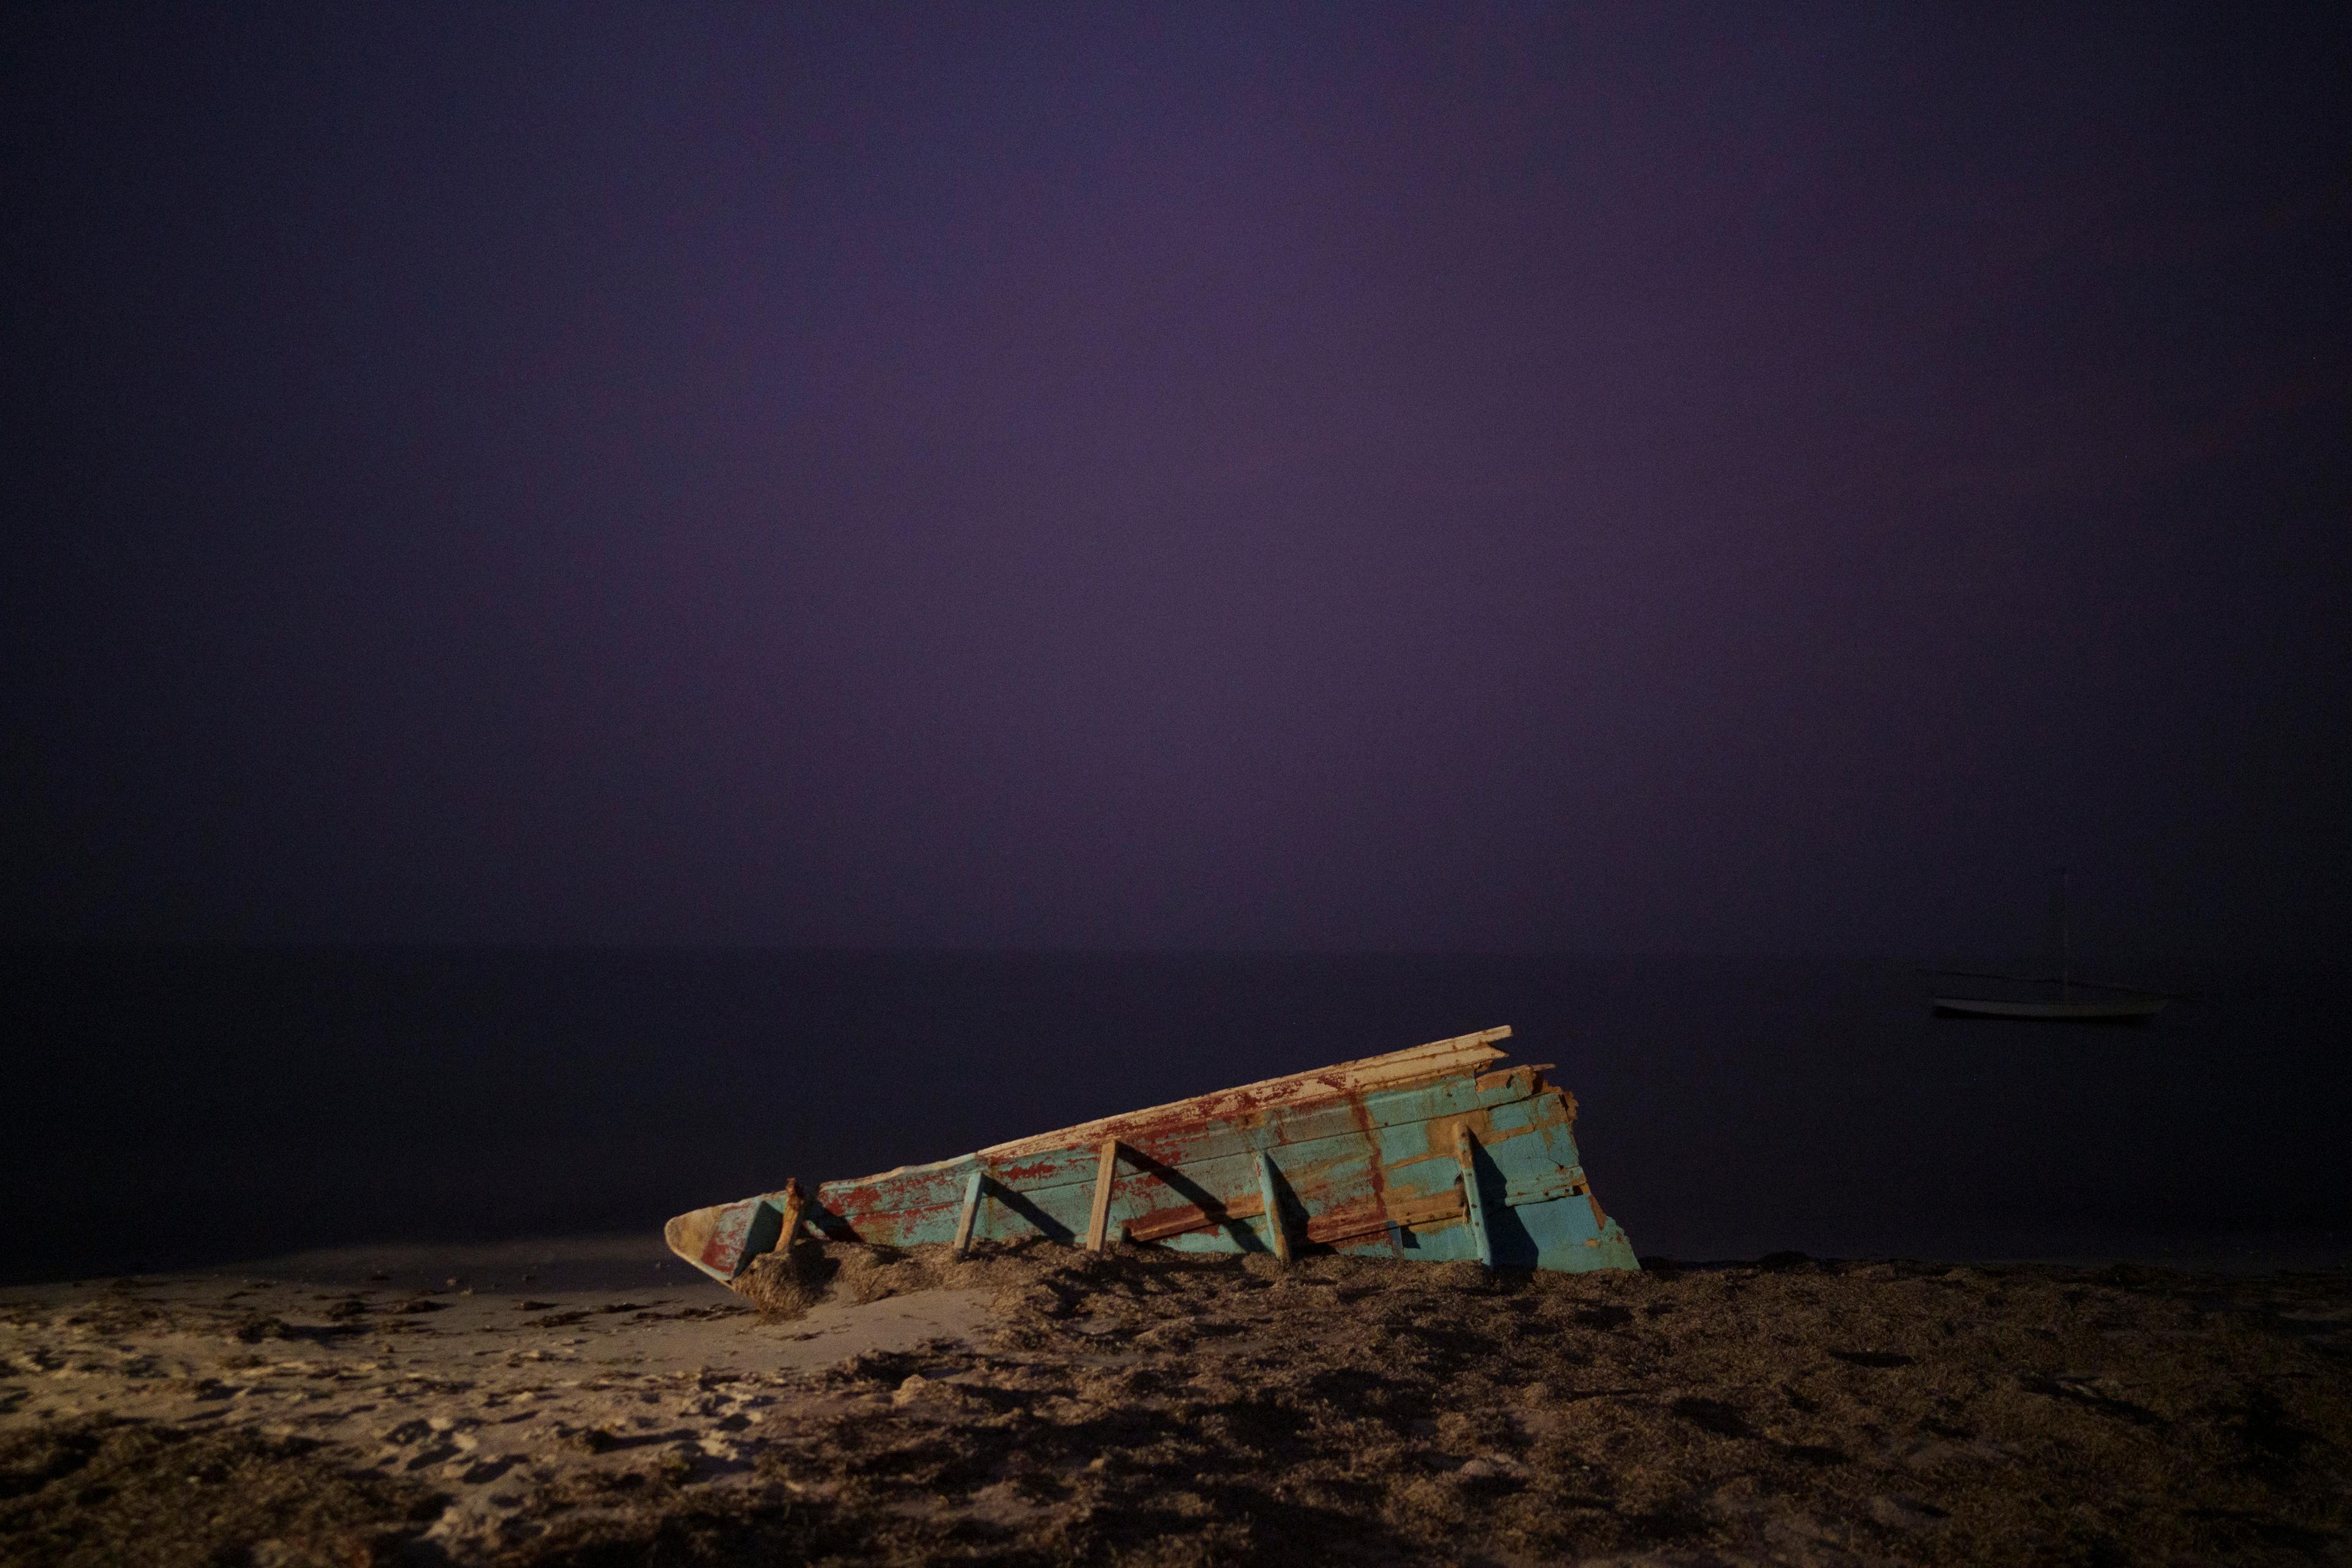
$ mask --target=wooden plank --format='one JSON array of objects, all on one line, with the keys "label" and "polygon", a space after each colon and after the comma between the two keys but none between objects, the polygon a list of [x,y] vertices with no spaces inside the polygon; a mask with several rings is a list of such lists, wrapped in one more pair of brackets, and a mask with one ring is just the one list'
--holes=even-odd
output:
[{"label": "wooden plank", "polygon": [[[1507,1082],[1482,1091],[1467,1073],[1449,1079],[1381,1090],[1353,1100],[1286,1108],[1256,1119],[1165,1123],[1126,1128],[1118,1136],[1125,1149],[1173,1168],[1191,1168],[1214,1160],[1239,1159],[1253,1169],[1258,1150],[1288,1151],[1302,1143],[1353,1138],[1452,1116],[1493,1111],[1529,1098],[1524,1081]],[[972,1157],[987,1161],[992,1179],[1007,1191],[1034,1194],[1090,1181],[1089,1144],[1034,1152],[1008,1168],[992,1150]],[[828,1184],[828,1194],[866,1185],[904,1192],[903,1184],[922,1182],[959,1163],[943,1161],[940,1166],[905,1168],[853,1183]],[[934,1200],[940,1205],[952,1205],[954,1187],[949,1185]],[[891,1206],[918,1206],[901,1194]],[[1546,1089],[1546,1098],[1559,1097],[1564,1112],[1566,1098]],[[1446,1159],[1443,1146],[1432,1158]]]},{"label": "wooden plank", "polygon": [[1510,1182],[1503,1200],[1507,1206],[1521,1206],[1580,1194],[1584,1183],[1584,1175],[1580,1165],[1561,1168]]},{"label": "wooden plank", "polygon": [[1253,1217],[1262,1213],[1262,1198],[1248,1194],[1217,1205],[1183,1205],[1154,1212],[1127,1222],[1124,1232],[1129,1240],[1141,1243]]},{"label": "wooden plank", "polygon": [[1389,1229],[1391,1222],[1383,1208],[1367,1206],[1308,1218],[1304,1228],[1307,1241],[1319,1245],[1329,1245]]},{"label": "wooden plank", "polygon": [[1131,1128],[1174,1121],[1245,1119],[1282,1107],[1363,1093],[1414,1079],[1481,1068],[1505,1055],[1493,1042],[1509,1037],[1512,1030],[1506,1026],[1390,1053],[1106,1118],[983,1149],[978,1152],[993,1163],[1004,1163],[1072,1147],[1083,1147],[1107,1137],[1123,1138]]},{"label": "wooden plank", "polygon": [[1291,1262],[1291,1246],[1286,1226],[1278,1199],[1276,1173],[1270,1154],[1261,1151],[1258,1161],[1263,1214],[1269,1242],[1276,1258],[1284,1264]]},{"label": "wooden plank", "polygon": [[1478,1259],[1489,1268],[1493,1266],[1493,1251],[1475,1163],[1475,1139],[1466,1124],[1457,1123],[1455,1129],[1455,1152],[1460,1169],[1466,1214]]},{"label": "wooden plank", "polygon": [[1119,1144],[1116,1138],[1107,1138],[1099,1144],[1097,1172],[1086,1245],[1088,1250],[1101,1252],[1106,1245],[1108,1214],[1116,1174]]},{"label": "wooden plank", "polygon": [[[1307,1241],[1327,1245],[1393,1226],[1407,1227],[1460,1221],[1465,1210],[1458,1187],[1431,1197],[1402,1200],[1391,1197],[1380,1206],[1365,1205],[1308,1217],[1304,1227]],[[1259,1216],[1265,1211],[1262,1194],[1238,1196],[1217,1206],[1186,1205],[1161,1210],[1128,1221],[1123,1230],[1128,1240],[1141,1244]]]},{"label": "wooden plank", "polygon": [[1390,1203],[1387,1215],[1397,1224],[1406,1226],[1440,1224],[1460,1220],[1467,1211],[1460,1191],[1452,1189],[1433,1197]]},{"label": "wooden plank", "polygon": [[966,1185],[952,1248],[954,1253],[961,1255],[969,1250],[981,1205],[984,1177],[982,1171],[975,1169],[971,1173]]}]

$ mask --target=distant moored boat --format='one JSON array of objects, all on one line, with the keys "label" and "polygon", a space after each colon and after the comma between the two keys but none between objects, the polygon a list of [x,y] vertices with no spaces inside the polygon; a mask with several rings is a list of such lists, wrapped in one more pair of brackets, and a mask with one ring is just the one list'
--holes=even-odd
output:
[{"label": "distant moored boat", "polygon": [[[2060,945],[2060,973],[2056,976],[2032,976],[1987,972],[1936,970],[1927,973],[1945,976],[1998,980],[2021,984],[2055,988],[2055,995],[2034,998],[1938,995],[1933,999],[1932,1010],[1938,1016],[2001,1020],[2093,1024],[2135,1024],[2153,1018],[2173,999],[2168,994],[2128,986],[2074,978],[2067,903],[2068,878],[2065,868],[2057,868],[2056,910]],[[2099,998],[2077,998],[2078,989],[2105,994]]]},{"label": "distant moored boat", "polygon": [[1937,1016],[2024,1021],[2132,1023],[2152,1018],[2168,1005],[2168,998],[2159,995],[2136,994],[2103,1000],[2080,1000],[2065,997],[2054,1000],[2005,1000],[1987,998],[1936,997],[1932,1008]]}]

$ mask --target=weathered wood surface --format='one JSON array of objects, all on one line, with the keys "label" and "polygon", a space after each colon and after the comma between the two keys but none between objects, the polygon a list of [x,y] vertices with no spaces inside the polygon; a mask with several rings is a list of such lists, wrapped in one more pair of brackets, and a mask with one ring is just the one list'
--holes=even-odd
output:
[{"label": "weathered wood surface", "polygon": [[1477,1260],[1491,1267],[1495,1259],[1478,1173],[1477,1143],[1466,1123],[1456,1121],[1454,1131],[1456,1163],[1460,1172],[1467,1225],[1474,1254]]},{"label": "weathered wood surface", "polygon": [[779,1234],[773,1248],[779,1251],[788,1251],[800,1233],[806,1205],[806,1195],[796,1180],[788,1179],[783,1191],[783,1200],[780,1207]]},{"label": "weathered wood surface", "polygon": [[[1592,1196],[1573,1137],[1576,1101],[1531,1066],[1496,1068],[1504,1027],[1106,1119],[992,1147],[957,1159],[823,1184],[805,1203],[806,1222],[829,1237],[898,1246],[1038,1237],[1100,1247],[1113,1236],[1181,1250],[1291,1252],[1302,1247],[1571,1270],[1635,1268],[1630,1243]],[[725,1281],[784,1237],[785,1190],[677,1216],[666,1233],[675,1251]]]},{"label": "weathered wood surface", "polygon": [[1109,1208],[1112,1199],[1119,1147],[1116,1139],[1106,1139],[1099,1144],[1095,1188],[1086,1245],[1089,1250],[1101,1251],[1106,1245]]},{"label": "weathered wood surface", "polygon": [[1286,1217],[1283,1212],[1276,1170],[1270,1154],[1262,1150],[1258,1154],[1261,1207],[1261,1215],[1266,1238],[1278,1260],[1286,1264],[1293,1260]]},{"label": "weathered wood surface", "polygon": [[984,1174],[976,1167],[968,1178],[955,1237],[952,1245],[953,1250],[960,1254],[968,1250],[978,1217],[980,1205],[983,1196]]}]

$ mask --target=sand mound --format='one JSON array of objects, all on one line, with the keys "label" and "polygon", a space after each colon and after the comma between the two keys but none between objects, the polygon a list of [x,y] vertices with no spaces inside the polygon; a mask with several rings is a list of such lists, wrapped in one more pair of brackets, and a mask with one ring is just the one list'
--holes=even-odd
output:
[{"label": "sand mound", "polygon": [[[987,1348],[862,1355],[827,1374],[856,1413],[769,1449],[760,1466],[768,1496],[793,1500],[786,1515],[731,1514],[730,1542],[787,1561],[824,1550],[876,1560],[1296,1563],[1768,1559],[1807,1562],[2295,1561],[2342,1538],[2352,1390],[2345,1367],[2346,1281],[2202,1282],[2158,1273],[1824,1265],[1789,1254],[1750,1267],[1570,1277],[1324,1258],[1281,1268],[1269,1260],[1080,1253],[1036,1244],[958,1261],[939,1249],[828,1248],[803,1268],[831,1300],[873,1300],[943,1285],[994,1289],[999,1329]],[[518,1560],[553,1563],[589,1542],[558,1533]]]},{"label": "sand mound", "polygon": [[[771,1253],[755,1259],[735,1288],[771,1322],[792,1322],[824,1302],[859,1305],[941,1289],[990,1290],[998,1293],[1000,1312],[1066,1316],[1071,1304],[1101,1288],[1187,1266],[1182,1254],[1147,1254],[1126,1249],[1097,1254],[1032,1238],[1008,1244],[982,1243],[961,1257],[941,1245],[906,1249],[806,1240],[787,1254]],[[1195,1265],[1213,1270],[1231,1270],[1238,1260],[1218,1258]],[[1254,1266],[1264,1270],[1272,1261],[1258,1258]]]},{"label": "sand mound", "polygon": [[[178,1468],[57,1458],[131,1439],[58,1419],[0,1456],[0,1557],[33,1563],[110,1562],[99,1544],[139,1537],[146,1562],[236,1562],[240,1539],[274,1551],[425,1552],[529,1568],[602,1563],[1049,1563],[2291,1562],[2342,1559],[2352,1500],[2352,1281],[2340,1275],[2225,1279],[2135,1270],[1839,1266],[1784,1256],[1753,1265],[1582,1276],[1517,1275],[1377,1260],[1193,1258],[1136,1251],[1095,1256],[1037,1243],[973,1256],[814,1246],[761,1285],[772,1317],[731,1319],[740,1353],[796,1348],[832,1321],[912,1321],[927,1300],[994,1300],[970,1332],[898,1340],[791,1373],[628,1371],[609,1355],[576,1397],[604,1400],[596,1427],[547,1426],[549,1449],[499,1480],[511,1504],[470,1533],[416,1521],[438,1472],[322,1446],[283,1458],[291,1497],[275,1512],[170,1523]],[[503,1394],[468,1375],[453,1338],[435,1421],[488,1434]],[[158,1326],[117,1314],[102,1336],[131,1348]],[[424,1329],[403,1341],[412,1378],[436,1340]],[[605,1342],[625,1346],[634,1318],[612,1316]],[[291,1320],[296,1337],[333,1331]]]},{"label": "sand mound", "polygon": [[250,1563],[261,1568],[390,1563],[443,1511],[446,1497],[414,1481],[353,1471],[314,1440],[242,1430],[190,1434],[157,1424],[99,1421],[0,1435],[0,1538],[7,1561],[22,1563]]}]

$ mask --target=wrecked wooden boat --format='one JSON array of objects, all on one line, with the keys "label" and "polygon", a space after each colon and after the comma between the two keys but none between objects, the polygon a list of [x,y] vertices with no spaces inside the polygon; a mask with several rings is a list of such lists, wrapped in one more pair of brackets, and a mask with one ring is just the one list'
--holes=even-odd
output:
[{"label": "wrecked wooden boat", "polygon": [[720,1282],[737,1285],[755,1260],[811,1233],[833,1240],[898,1247],[1044,1238],[1101,1249],[1114,1240],[1197,1253],[1263,1252],[1286,1261],[1303,1252],[1328,1251],[1570,1271],[1636,1268],[1632,1244],[1592,1192],[1573,1138],[1576,1100],[1544,1078],[1551,1064],[1503,1067],[1503,1026],[1016,1140],[950,1160],[804,1188],[793,1180],[772,1192],[676,1216],[666,1226],[666,1241],[683,1258]]}]

